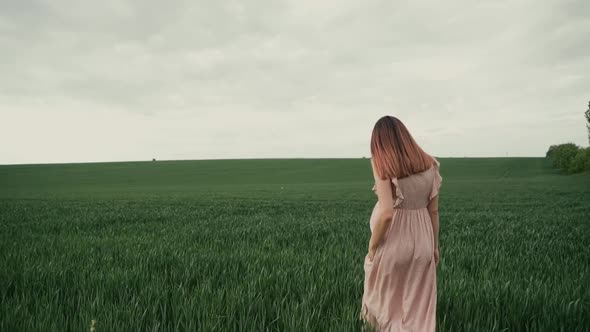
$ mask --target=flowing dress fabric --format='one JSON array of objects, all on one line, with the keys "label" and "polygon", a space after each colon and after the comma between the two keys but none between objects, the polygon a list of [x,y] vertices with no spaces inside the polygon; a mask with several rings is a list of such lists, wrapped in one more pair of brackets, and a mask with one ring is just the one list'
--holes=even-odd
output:
[{"label": "flowing dress fabric", "polygon": [[[378,331],[399,332],[430,332],[436,330],[436,306],[437,302],[436,269],[434,254],[435,243],[432,223],[427,207],[430,200],[438,194],[442,180],[439,171],[439,162],[435,161],[432,167],[425,171],[400,179],[390,179],[395,188],[392,192],[394,209],[393,217],[381,243],[377,249],[372,262],[366,255],[364,263],[365,278],[361,309],[359,318],[366,321]],[[372,233],[380,208],[378,201],[370,218],[370,228]]]}]

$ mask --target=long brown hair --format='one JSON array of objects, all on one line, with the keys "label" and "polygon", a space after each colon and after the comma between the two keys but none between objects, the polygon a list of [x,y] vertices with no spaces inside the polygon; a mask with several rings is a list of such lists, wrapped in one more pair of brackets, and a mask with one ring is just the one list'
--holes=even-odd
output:
[{"label": "long brown hair", "polygon": [[393,178],[403,178],[413,174],[422,172],[430,168],[436,161],[433,157],[426,153],[415,141],[403,123],[397,118],[393,116],[382,116],[376,123],[373,129],[371,139],[371,152],[373,163],[377,173],[382,179]]}]

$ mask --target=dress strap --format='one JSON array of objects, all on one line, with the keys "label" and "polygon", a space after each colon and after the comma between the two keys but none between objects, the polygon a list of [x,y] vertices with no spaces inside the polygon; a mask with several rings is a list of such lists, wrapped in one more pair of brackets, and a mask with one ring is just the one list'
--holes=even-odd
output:
[{"label": "dress strap", "polygon": [[396,207],[402,204],[404,197],[399,184],[398,179],[394,177],[394,178],[391,179],[391,181],[395,187],[395,198],[394,205],[392,206]]},{"label": "dress strap", "polygon": [[438,195],[442,182],[443,178],[441,176],[439,171],[440,169],[440,163],[435,159],[433,180],[431,193],[429,197],[431,201],[436,195]]}]

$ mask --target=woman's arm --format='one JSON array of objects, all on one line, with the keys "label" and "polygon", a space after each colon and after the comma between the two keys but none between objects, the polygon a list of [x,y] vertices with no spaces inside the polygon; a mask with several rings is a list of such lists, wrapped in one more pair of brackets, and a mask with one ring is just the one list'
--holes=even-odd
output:
[{"label": "woman's arm", "polygon": [[439,196],[437,193],[437,195],[433,197],[430,201],[428,205],[428,211],[431,219],[433,230],[435,242],[435,250],[438,250],[439,246],[439,223],[438,204]]},{"label": "woman's arm", "polygon": [[377,220],[373,230],[369,244],[369,256],[371,261],[376,250],[380,244],[388,227],[389,226],[393,216],[393,207],[392,184],[390,179],[382,179],[377,175],[372,158],[371,163],[373,174],[375,181],[375,190],[378,197],[379,205],[379,215],[377,216]]}]

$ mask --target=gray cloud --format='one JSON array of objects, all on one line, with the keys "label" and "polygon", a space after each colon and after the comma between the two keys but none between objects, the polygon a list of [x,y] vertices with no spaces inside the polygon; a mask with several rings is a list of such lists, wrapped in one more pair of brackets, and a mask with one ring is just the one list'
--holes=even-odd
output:
[{"label": "gray cloud", "polygon": [[[385,113],[401,117],[425,149],[438,156],[542,155],[550,144],[571,141],[581,145],[587,145],[583,114],[589,95],[590,46],[586,37],[590,31],[590,5],[585,1],[547,1],[541,6],[531,0],[440,3],[436,1],[320,1],[170,1],[92,1],[0,1],[0,140],[20,143],[0,146],[0,163],[83,161],[105,160],[225,158],[256,157],[351,157],[368,155],[368,140],[373,123]],[[32,122],[43,120],[42,126]]]}]

